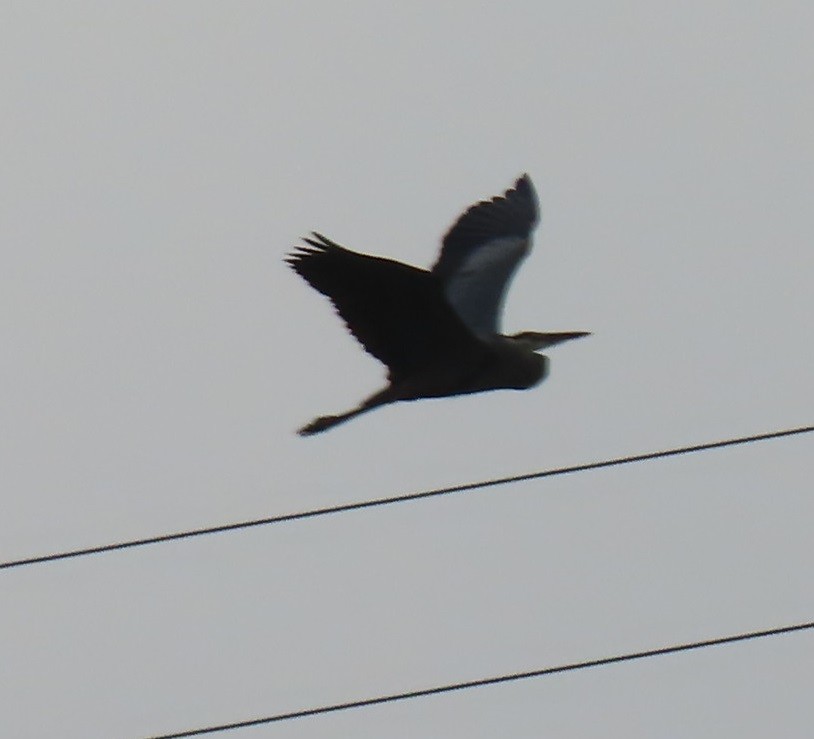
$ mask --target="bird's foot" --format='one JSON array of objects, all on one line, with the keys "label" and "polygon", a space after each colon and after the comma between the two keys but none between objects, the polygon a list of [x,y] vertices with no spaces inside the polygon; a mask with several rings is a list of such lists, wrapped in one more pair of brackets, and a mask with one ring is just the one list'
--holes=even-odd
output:
[{"label": "bird's foot", "polygon": [[307,436],[317,434],[330,428],[345,419],[343,416],[322,416],[313,420],[306,425],[299,429],[297,433],[301,436]]}]

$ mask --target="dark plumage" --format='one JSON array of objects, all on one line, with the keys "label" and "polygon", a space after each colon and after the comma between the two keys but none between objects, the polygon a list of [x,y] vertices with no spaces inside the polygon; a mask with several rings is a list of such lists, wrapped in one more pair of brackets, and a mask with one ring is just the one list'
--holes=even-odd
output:
[{"label": "dark plumage", "polygon": [[508,337],[499,334],[499,318],[506,289],[516,269],[531,247],[531,233],[539,218],[535,192],[528,176],[524,175],[503,195],[475,204],[462,215],[445,236],[439,257],[431,272],[392,260],[360,254],[345,248],[316,233],[287,257],[286,262],[315,289],[330,298],[340,316],[365,349],[388,367],[388,385],[346,413],[319,417],[298,431],[302,436],[317,433],[376,407],[401,400],[449,396],[495,389],[525,389],[537,384],[547,375],[548,360],[534,351],[587,333],[581,332],[546,334],[527,332]]}]

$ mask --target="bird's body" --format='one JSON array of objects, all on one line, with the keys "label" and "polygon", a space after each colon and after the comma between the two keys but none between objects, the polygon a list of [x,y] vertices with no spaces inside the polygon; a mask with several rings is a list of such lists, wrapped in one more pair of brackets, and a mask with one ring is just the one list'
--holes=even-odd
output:
[{"label": "bird's body", "polygon": [[319,417],[298,431],[302,435],[317,433],[381,405],[404,400],[459,395],[498,389],[526,389],[539,383],[547,373],[549,361],[535,350],[587,334],[583,332],[547,334],[527,332],[508,337],[499,333],[499,320],[506,289],[517,267],[531,247],[531,233],[538,220],[537,200],[530,180],[526,174],[502,196],[478,203],[466,211],[445,236],[439,259],[430,271],[383,258],[366,255],[346,249],[316,233],[287,258],[289,265],[313,287],[331,299],[337,311],[364,349],[388,367],[388,386],[344,414]]}]

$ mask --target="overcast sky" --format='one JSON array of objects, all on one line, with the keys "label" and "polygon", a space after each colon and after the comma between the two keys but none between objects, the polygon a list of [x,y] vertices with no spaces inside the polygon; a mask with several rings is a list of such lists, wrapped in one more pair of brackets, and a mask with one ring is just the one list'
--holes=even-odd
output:
[{"label": "overcast sky", "polygon": [[[0,310],[1,561],[813,423],[814,6],[809,2],[332,2],[6,2],[0,3],[0,56],[3,72]],[[135,738],[812,620],[812,437],[798,437],[369,510],[0,571],[0,734],[17,739]],[[511,287],[504,330],[591,330],[593,337],[551,349],[551,376],[535,390],[393,405],[306,440],[293,432],[313,416],[345,410],[382,385],[384,369],[359,349],[325,301],[284,265],[283,255],[312,228],[360,250],[428,267],[448,226],[471,202],[500,193],[527,170],[538,188],[543,214],[532,254]],[[237,731],[248,738],[638,738],[808,737],[813,723],[814,633],[803,633]]]}]

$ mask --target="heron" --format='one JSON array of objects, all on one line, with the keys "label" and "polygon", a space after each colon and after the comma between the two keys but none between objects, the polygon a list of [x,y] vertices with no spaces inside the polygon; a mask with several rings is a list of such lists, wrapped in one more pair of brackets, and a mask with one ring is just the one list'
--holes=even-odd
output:
[{"label": "heron", "polygon": [[549,359],[538,351],[591,333],[584,331],[547,333],[524,331],[510,335],[500,334],[500,323],[506,291],[518,267],[531,249],[532,233],[540,218],[537,196],[529,175],[523,174],[504,194],[472,204],[454,223],[443,238],[439,257],[429,271],[393,260],[352,251],[313,231],[284,260],[316,290],[328,297],[354,337],[368,353],[387,366],[387,385],[344,413],[317,417],[297,431],[302,436],[317,434],[374,409],[394,402],[462,395],[501,389],[528,389],[540,383],[549,373]]}]

